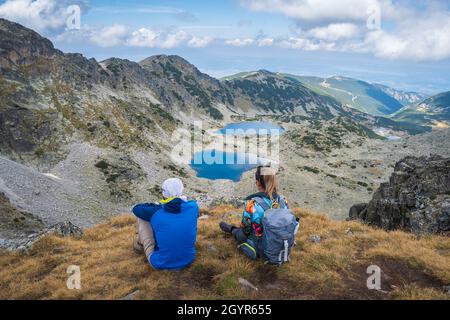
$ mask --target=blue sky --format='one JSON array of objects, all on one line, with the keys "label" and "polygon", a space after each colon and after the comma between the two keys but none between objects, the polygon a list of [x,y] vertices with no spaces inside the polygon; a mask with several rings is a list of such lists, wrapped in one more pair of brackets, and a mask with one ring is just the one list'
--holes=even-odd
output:
[{"label": "blue sky", "polygon": [[[202,0],[181,1],[177,0],[155,1],[134,0],[130,1],[82,0],[0,0],[0,16],[23,24],[50,38],[58,48],[66,52],[79,52],[100,61],[113,56],[138,61],[155,54],[176,54],[185,58],[210,75],[219,77],[243,71],[266,69],[272,71],[321,76],[342,75],[373,82],[380,82],[399,89],[436,93],[450,90],[450,3],[444,0],[415,1],[397,0],[233,0],[214,1]],[[78,5],[81,10],[80,29],[67,30],[68,10],[69,5]]]}]

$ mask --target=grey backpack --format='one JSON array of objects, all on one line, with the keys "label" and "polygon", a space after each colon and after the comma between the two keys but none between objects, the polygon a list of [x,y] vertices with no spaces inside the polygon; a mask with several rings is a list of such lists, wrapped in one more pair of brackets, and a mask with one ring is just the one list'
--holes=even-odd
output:
[{"label": "grey backpack", "polygon": [[262,222],[263,230],[263,235],[261,240],[260,249],[264,257],[269,263],[280,265],[289,261],[290,254],[295,242],[295,235],[298,230],[299,225],[299,221],[290,209],[284,208],[273,208],[262,198],[257,198],[253,199],[265,210],[264,218]]}]

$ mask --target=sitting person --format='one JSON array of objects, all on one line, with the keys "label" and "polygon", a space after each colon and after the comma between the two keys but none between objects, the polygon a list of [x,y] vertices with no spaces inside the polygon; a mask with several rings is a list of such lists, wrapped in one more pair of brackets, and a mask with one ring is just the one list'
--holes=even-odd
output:
[{"label": "sitting person", "polygon": [[140,253],[144,253],[152,267],[157,270],[166,269],[180,270],[190,265],[195,259],[195,247],[197,231],[197,221],[199,213],[199,207],[195,201],[187,201],[187,199],[183,194],[183,183],[178,179],[167,179],[162,186],[164,200],[162,200],[158,203],[148,203],[136,205],[132,210],[137,219],[136,232],[134,243],[134,249]]},{"label": "sitting person", "polygon": [[261,240],[264,232],[262,223],[266,211],[270,209],[289,209],[287,201],[283,196],[278,193],[278,185],[275,170],[270,167],[260,166],[256,169],[255,179],[256,187],[259,192],[251,195],[244,199],[244,210],[240,228],[224,222],[220,222],[220,228],[225,232],[233,235],[239,246],[249,257],[255,258],[263,256]]}]

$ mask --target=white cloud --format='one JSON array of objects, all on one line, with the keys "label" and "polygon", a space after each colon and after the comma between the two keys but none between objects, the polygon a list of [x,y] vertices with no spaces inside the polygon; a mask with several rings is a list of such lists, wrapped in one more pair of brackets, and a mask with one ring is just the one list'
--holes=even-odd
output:
[{"label": "white cloud", "polygon": [[265,37],[267,38],[261,38],[257,40],[257,45],[260,47],[265,47],[272,46],[274,44],[274,40],[273,38],[269,38]]},{"label": "white cloud", "polygon": [[214,39],[210,37],[200,37],[190,35],[183,30],[173,29],[141,28],[137,30],[133,30],[129,26],[121,25],[116,25],[108,26],[98,29],[84,24],[81,30],[69,30],[54,37],[55,42],[78,43],[84,43],[88,42],[94,45],[102,47],[127,46],[131,47],[152,48],[159,48],[168,49],[181,46],[200,47],[205,47],[211,43]]},{"label": "white cloud", "polygon": [[225,41],[225,44],[237,47],[241,47],[250,45],[254,43],[255,41],[254,39],[250,38],[237,38],[235,39],[229,39]]},{"label": "white cloud", "polygon": [[311,21],[356,21],[365,21],[368,17],[367,11],[375,6],[380,7],[385,16],[389,17],[396,13],[391,0],[303,0],[240,0],[242,5],[252,10],[257,11],[280,13],[292,18]]},{"label": "white cloud", "polygon": [[[0,5],[0,17],[20,23],[41,33],[49,33],[53,34],[53,39],[60,42],[76,42],[88,41],[95,45],[103,47],[111,47],[121,45],[126,45],[140,47],[148,47],[171,48],[190,43],[191,45],[206,46],[211,40],[204,38],[196,38],[189,35],[181,29],[171,30],[152,28],[142,28],[134,31],[125,25],[116,24],[97,29],[82,23],[81,30],[65,30],[67,19],[70,15],[66,10],[70,5],[79,4],[82,10],[87,8],[88,0],[7,0]],[[184,11],[175,8],[159,7],[145,7],[138,8],[133,12],[148,13],[170,13],[176,14]],[[97,8],[98,12],[106,8]]]},{"label": "white cloud", "polygon": [[156,47],[159,40],[159,34],[156,32],[150,29],[146,28],[142,28],[140,29],[132,32],[129,38],[127,39],[126,44],[131,46],[140,47]]},{"label": "white cloud", "polygon": [[66,21],[69,16],[66,9],[71,5],[79,4],[81,9],[86,8],[86,0],[21,0],[7,0],[0,5],[0,17],[20,23],[39,32],[54,31],[64,29],[66,25]]},{"label": "white cloud", "polygon": [[186,12],[182,9],[170,7],[143,6],[145,7],[141,7],[133,8],[134,7],[127,8],[105,7],[96,7],[92,9],[92,11],[111,14],[135,13],[158,14],[178,14]]},{"label": "white cloud", "polygon": [[[293,32],[293,36],[277,40],[275,44],[284,47],[305,50],[336,50],[346,52],[359,52],[370,53],[385,59],[402,59],[422,61],[431,60],[442,60],[450,58],[450,12],[448,8],[448,1],[438,0],[427,1],[418,6],[406,1],[380,0],[240,0],[242,5],[254,11],[261,11],[282,14],[295,20],[299,26],[306,24],[312,26],[309,30]],[[366,23],[376,7],[380,10],[381,30],[369,30]]]},{"label": "white cloud", "polygon": [[104,28],[99,31],[92,34],[90,38],[91,42],[102,47],[110,47],[119,45],[123,43],[129,34],[129,28],[125,26],[121,25],[113,25]]},{"label": "white cloud", "polygon": [[330,24],[325,27],[319,27],[311,29],[307,32],[309,36],[319,39],[331,41],[335,41],[341,39],[347,39],[355,37],[359,34],[359,29],[357,25],[350,23],[336,23],[334,24]]},{"label": "white cloud", "polygon": [[[320,50],[369,53],[384,59],[402,59],[422,61],[429,60],[442,60],[450,58],[450,11],[446,0],[431,0],[425,3],[419,8],[405,1],[383,0],[240,0],[243,5],[251,10],[282,14],[294,20],[300,29],[287,35],[274,35],[268,36],[261,32],[256,36],[252,37],[221,38],[224,44],[236,47],[254,46],[263,47],[275,46],[301,50]],[[51,34],[52,40],[70,42],[88,42],[101,47],[123,46],[157,48],[172,48],[180,46],[203,48],[211,44],[215,39],[205,35],[204,31],[196,29],[225,29],[231,26],[211,26],[203,25],[168,28],[151,27],[135,29],[119,24],[112,25],[97,29],[82,23],[82,30],[65,31],[67,16],[67,6],[79,3],[84,13],[90,0],[6,0],[0,3],[0,17],[15,21],[44,34]],[[377,31],[369,30],[366,26],[366,21],[369,16],[368,8],[381,7],[382,29]],[[135,9],[123,9],[149,13],[165,13],[176,14],[183,11],[176,8],[160,7],[144,7]],[[309,29],[303,30],[299,26],[305,26],[305,22]],[[101,11],[108,8],[96,8]]]},{"label": "white cloud", "polygon": [[146,47],[151,48],[155,47],[164,48],[171,48],[176,47],[186,42],[188,38],[188,34],[184,31],[180,30],[172,32],[156,30],[157,29],[144,28],[140,29],[132,32],[126,41],[126,45],[137,47]]},{"label": "white cloud", "polygon": [[173,48],[185,43],[185,42],[188,38],[188,34],[184,31],[180,30],[173,33],[163,34],[162,33],[160,47],[168,49],[169,48]]},{"label": "white cloud", "polygon": [[295,36],[278,40],[276,44],[282,47],[310,51],[320,50],[325,51],[335,51],[372,54],[378,58],[420,61],[436,61],[450,58],[450,13],[434,13],[419,15],[414,19],[407,19],[398,23],[392,30],[378,30],[372,31],[365,29],[359,29],[356,25],[348,24],[331,24],[325,27],[319,27],[299,33]]},{"label": "white cloud", "polygon": [[194,36],[187,43],[189,47],[199,48],[203,48],[210,44],[213,40],[213,38],[207,36],[205,37],[200,37]]},{"label": "white cloud", "polygon": [[231,29],[233,28],[232,26],[222,25],[183,25],[178,27],[181,29],[186,30],[201,30],[203,31],[208,30],[206,31],[211,30]]},{"label": "white cloud", "polygon": [[363,46],[369,51],[382,58],[393,59],[426,60],[441,60],[450,58],[450,13],[437,13],[421,19],[404,21],[395,32],[383,31],[382,30],[368,33]]},{"label": "white cloud", "polygon": [[319,41],[315,41],[307,38],[295,37],[290,37],[285,39],[281,39],[277,44],[279,46],[283,48],[296,49],[308,51],[332,51],[337,50],[336,45],[334,42]]}]

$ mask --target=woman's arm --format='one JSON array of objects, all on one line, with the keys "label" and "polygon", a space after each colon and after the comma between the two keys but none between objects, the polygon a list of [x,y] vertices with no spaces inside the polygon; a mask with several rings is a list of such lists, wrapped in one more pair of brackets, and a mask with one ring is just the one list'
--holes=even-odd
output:
[{"label": "woman's arm", "polygon": [[252,230],[253,216],[255,209],[255,201],[253,200],[248,200],[244,202],[244,210],[242,218],[241,226],[245,234],[248,236],[252,235]]},{"label": "woman's arm", "polygon": [[248,200],[244,202],[244,209],[242,217],[241,226],[244,232],[247,236],[251,234],[252,228],[251,230],[252,220],[252,204],[253,200]]}]

